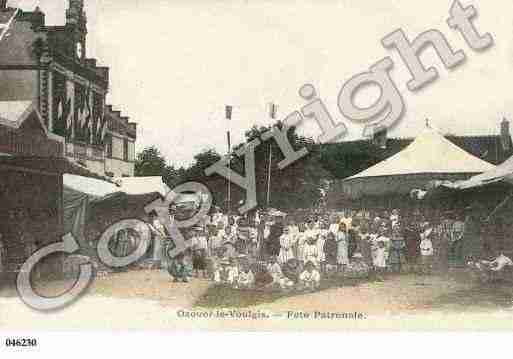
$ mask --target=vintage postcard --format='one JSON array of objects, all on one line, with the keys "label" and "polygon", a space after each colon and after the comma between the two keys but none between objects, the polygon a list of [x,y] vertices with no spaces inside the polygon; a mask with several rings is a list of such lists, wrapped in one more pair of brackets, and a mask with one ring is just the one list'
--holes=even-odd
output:
[{"label": "vintage postcard", "polygon": [[181,330],[236,331],[513,330],[513,90],[513,3],[509,0],[322,0],[193,0],[0,0],[0,328],[3,348],[38,347],[38,337],[7,334],[28,331]]}]

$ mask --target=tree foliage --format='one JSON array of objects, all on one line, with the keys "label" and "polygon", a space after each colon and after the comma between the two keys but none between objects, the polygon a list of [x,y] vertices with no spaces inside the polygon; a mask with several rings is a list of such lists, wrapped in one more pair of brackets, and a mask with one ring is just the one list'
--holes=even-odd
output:
[{"label": "tree foliage", "polygon": [[[310,154],[281,170],[277,164],[285,158],[278,145],[274,139],[262,140],[262,134],[271,128],[254,126],[245,133],[246,143],[259,137],[261,144],[255,148],[255,168],[256,184],[258,207],[272,206],[286,211],[301,208],[307,208],[319,203],[326,180],[330,178],[330,174],[321,166],[319,149],[314,145],[312,140],[298,135],[293,127],[287,133],[291,146],[296,150],[306,147]],[[233,212],[245,201],[246,195],[245,191],[234,184],[228,185],[228,181],[219,175],[205,176],[205,169],[219,161],[222,157],[213,149],[206,149],[195,155],[193,161],[190,166],[176,169],[168,164],[158,149],[154,147],[148,147],[138,154],[136,165],[136,176],[162,176],[164,180],[171,188],[186,181],[197,181],[205,184],[213,194],[215,204],[225,209],[230,207]],[[234,152],[245,144],[241,143],[234,147],[230,168],[244,177],[245,156],[237,157]],[[266,202],[269,182],[269,171],[271,171],[269,192],[270,202]],[[231,203],[228,203],[228,187],[230,187]],[[277,121],[276,126],[281,129],[283,125]]]}]

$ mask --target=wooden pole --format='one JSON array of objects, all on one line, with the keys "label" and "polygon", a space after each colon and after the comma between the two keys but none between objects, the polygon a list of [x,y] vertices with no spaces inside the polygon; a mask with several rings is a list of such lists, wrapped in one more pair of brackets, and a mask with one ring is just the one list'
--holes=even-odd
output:
[{"label": "wooden pole", "polygon": [[270,196],[271,184],[272,164],[272,143],[270,143],[269,146],[269,153],[268,172],[268,176],[267,195],[267,206],[269,209],[270,205]]},{"label": "wooden pole", "polygon": [[[270,206],[271,194],[271,190],[272,168],[272,141],[269,145],[269,155],[268,170],[268,174],[267,195],[267,205],[268,209]],[[270,103],[269,111],[269,115],[272,121],[276,119],[277,107],[274,103]]]},{"label": "wooden pole", "polygon": [[232,116],[232,110],[233,110],[232,106],[226,105],[225,108],[225,116],[228,121],[227,136],[228,158],[228,166],[229,172],[228,176],[227,201],[227,206],[228,214],[232,213],[231,212],[231,142],[230,123]]}]

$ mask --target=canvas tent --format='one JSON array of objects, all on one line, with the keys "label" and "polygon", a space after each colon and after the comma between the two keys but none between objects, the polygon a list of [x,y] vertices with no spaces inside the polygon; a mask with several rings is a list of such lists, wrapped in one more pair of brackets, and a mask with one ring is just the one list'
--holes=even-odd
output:
[{"label": "canvas tent", "polygon": [[80,242],[84,239],[84,228],[89,219],[98,222],[95,218],[99,217],[98,213],[101,213],[101,223],[108,223],[115,220],[124,215],[132,215],[136,216],[136,213],[140,213],[145,205],[162,196],[159,191],[164,189],[158,186],[163,183],[161,177],[156,177],[149,181],[127,181],[133,183],[139,183],[139,185],[131,185],[119,186],[113,183],[97,179],[84,177],[75,175],[65,174],[63,178],[64,231],[73,233],[76,239]]},{"label": "canvas tent", "polygon": [[163,182],[162,177],[158,176],[154,176],[150,177],[131,177],[117,178],[113,181],[119,186],[119,191],[123,192],[130,195],[138,195],[156,192],[160,194],[165,197],[170,190],[170,188]]},{"label": "canvas tent", "polygon": [[439,185],[445,187],[452,189],[462,190],[480,187],[495,183],[501,182],[505,182],[513,184],[513,156],[498,166],[489,171],[487,171],[478,175],[474,176],[467,180],[460,181],[454,182],[444,182]]},{"label": "canvas tent", "polygon": [[413,188],[423,188],[430,180],[459,180],[466,179],[473,175],[493,170],[495,166],[468,153],[448,140],[434,129],[426,128],[413,142],[402,151],[379,163],[353,176],[343,180],[343,192],[351,198],[357,198],[365,196],[378,196],[394,194],[402,194],[407,195]]}]

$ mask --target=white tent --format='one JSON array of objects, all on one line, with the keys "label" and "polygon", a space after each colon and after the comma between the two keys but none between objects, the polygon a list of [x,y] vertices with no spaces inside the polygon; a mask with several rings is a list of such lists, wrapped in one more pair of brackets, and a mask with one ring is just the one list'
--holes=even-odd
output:
[{"label": "white tent", "polygon": [[348,178],[348,180],[352,179],[370,177],[414,174],[439,173],[480,173],[494,169],[495,166],[470,154],[448,140],[435,130],[429,129],[425,129],[413,142],[402,151],[387,159],[353,176]]},{"label": "white tent", "polygon": [[119,186],[118,191],[120,191],[132,195],[144,194],[156,192],[160,193],[164,198],[170,190],[168,186],[163,182],[162,177],[158,176],[154,176],[152,177],[131,177],[117,178],[113,181]]},{"label": "white tent", "polygon": [[504,181],[513,184],[513,157],[510,158],[495,168],[491,170],[478,175],[474,176],[467,180],[454,182],[455,183],[442,183],[441,186],[443,186],[454,189],[466,189],[484,186],[488,184]]},{"label": "white tent", "polygon": [[67,174],[63,174],[63,182],[64,186],[78,192],[94,197],[103,197],[109,195],[113,193],[122,191],[121,188],[112,183],[105,181],[97,179],[82,176]]},{"label": "white tent", "polygon": [[375,196],[398,194],[408,194],[413,188],[422,188],[431,180],[449,180],[453,181],[466,179],[473,175],[493,170],[495,166],[472,155],[451,142],[438,132],[427,127],[413,142],[402,151],[379,163],[353,176],[343,180],[343,191],[352,198],[358,198],[366,195]]}]

